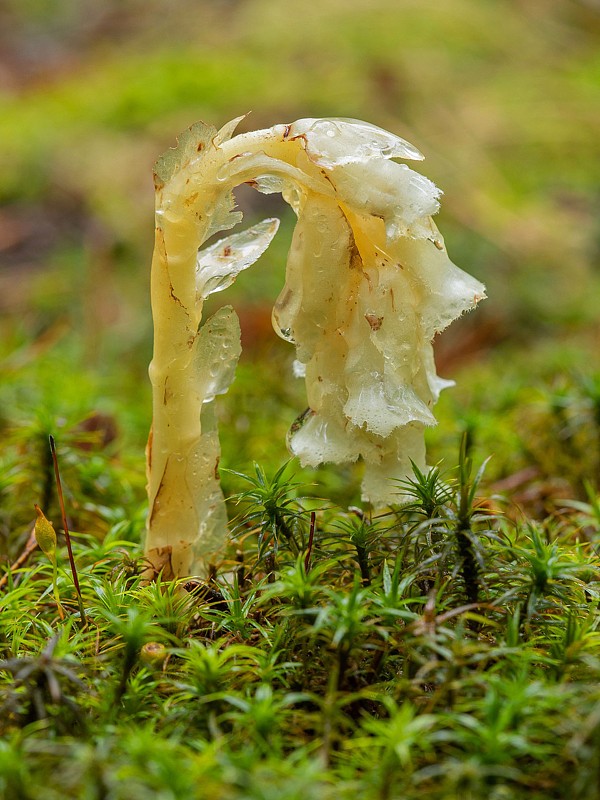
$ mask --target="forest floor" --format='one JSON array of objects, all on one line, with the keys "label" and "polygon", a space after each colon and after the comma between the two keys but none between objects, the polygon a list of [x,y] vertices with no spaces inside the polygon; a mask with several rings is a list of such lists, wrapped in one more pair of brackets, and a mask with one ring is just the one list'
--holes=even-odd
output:
[{"label": "forest floor", "polygon": [[[600,14],[592,1],[560,4],[445,0],[435,4],[322,0],[310,16],[266,0],[204,2],[147,0],[42,4],[8,0],[0,10],[0,434],[0,796],[7,798],[298,800],[351,798],[600,799],[600,337],[598,76],[600,72]],[[416,473],[402,488],[412,501],[377,514],[359,499],[360,465],[303,470],[287,458],[285,433],[306,403],[291,370],[293,354],[271,331],[270,309],[280,288],[294,219],[278,200],[241,190],[237,199],[249,225],[261,216],[282,216],[281,231],[259,265],[241,276],[230,297],[241,318],[244,350],[237,377],[218,411],[232,538],[226,561],[211,581],[144,585],[142,546],[146,514],[144,450],[152,413],[147,372],[152,338],[148,278],[153,236],[152,162],[196,118],[218,125],[249,110],[242,131],[309,116],[360,117],[400,134],[426,153],[422,171],[445,190],[439,224],[454,262],[486,283],[489,299],[436,341],[438,371],[455,382],[435,407],[439,425],[427,433],[429,474]],[[48,435],[55,436],[81,596],[76,593],[63,533]],[[38,504],[58,531],[57,568],[30,540]]]}]

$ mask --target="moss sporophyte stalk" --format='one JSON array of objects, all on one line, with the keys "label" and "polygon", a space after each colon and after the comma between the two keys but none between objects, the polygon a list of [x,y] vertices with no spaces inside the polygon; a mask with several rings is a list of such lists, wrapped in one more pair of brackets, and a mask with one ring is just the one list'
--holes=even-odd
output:
[{"label": "moss sporophyte stalk", "polygon": [[155,353],[149,369],[153,392],[153,423],[147,449],[149,512],[145,554],[157,573],[204,576],[223,551],[227,536],[227,518],[218,473],[220,450],[214,407],[215,397],[228,391],[241,350],[239,322],[234,310],[226,305],[205,321],[202,308],[207,297],[230,286],[266,249],[277,231],[278,220],[269,219],[199,250],[210,237],[242,221],[231,191],[245,183],[264,193],[280,193],[298,217],[287,262],[285,283],[271,315],[276,333],[296,346],[295,374],[304,376],[309,410],[291,429],[287,446],[303,465],[364,461],[363,499],[379,507],[399,501],[394,481],[411,474],[411,461],[425,471],[424,428],[435,424],[432,408],[443,388],[451,384],[436,375],[431,339],[485,296],[483,285],[450,262],[442,238],[430,216],[439,210],[439,191],[430,180],[394,159],[417,160],[424,158],[412,145],[393,134],[359,120],[307,119],[233,136],[239,117],[220,130],[199,122],[179,137],[178,146],[164,154],[155,165],[156,233],[151,282]]}]

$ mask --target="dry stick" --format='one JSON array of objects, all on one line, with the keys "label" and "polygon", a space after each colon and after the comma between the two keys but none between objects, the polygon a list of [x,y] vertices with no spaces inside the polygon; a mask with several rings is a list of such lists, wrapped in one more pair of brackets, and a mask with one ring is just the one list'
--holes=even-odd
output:
[{"label": "dry stick", "polygon": [[10,575],[17,569],[23,565],[38,546],[35,534],[35,528],[33,528],[22,552],[14,562],[9,566],[8,570],[0,579],[0,589],[4,588],[8,582]]},{"label": "dry stick", "polygon": [[60,508],[70,564],[73,578],[74,586],[76,591],[81,620],[83,626],[87,625],[87,621],[83,605],[83,601],[82,597],[76,569],[66,515],[61,482],[58,465],[54,437],[50,434],[49,439],[53,462]]}]

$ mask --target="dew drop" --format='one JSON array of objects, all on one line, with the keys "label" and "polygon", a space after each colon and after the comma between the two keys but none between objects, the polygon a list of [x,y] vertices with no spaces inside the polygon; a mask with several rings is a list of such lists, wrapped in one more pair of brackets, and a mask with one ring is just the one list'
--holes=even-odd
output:
[{"label": "dew drop", "polygon": [[293,343],[295,341],[292,335],[291,328],[287,327],[288,328],[284,328],[280,329],[280,336],[287,341]]}]

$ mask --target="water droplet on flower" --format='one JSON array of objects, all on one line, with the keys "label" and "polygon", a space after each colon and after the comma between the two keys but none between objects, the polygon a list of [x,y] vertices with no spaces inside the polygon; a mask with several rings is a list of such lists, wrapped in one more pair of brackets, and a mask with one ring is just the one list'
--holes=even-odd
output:
[{"label": "water droplet on flower", "polygon": [[216,177],[218,181],[224,181],[228,179],[231,175],[232,170],[229,164],[230,163],[226,163],[217,170]]},{"label": "water droplet on flower", "polygon": [[294,339],[292,335],[291,328],[287,327],[288,328],[284,328],[280,329],[280,336],[289,342],[294,343]]}]

